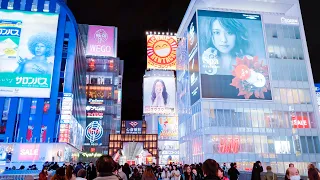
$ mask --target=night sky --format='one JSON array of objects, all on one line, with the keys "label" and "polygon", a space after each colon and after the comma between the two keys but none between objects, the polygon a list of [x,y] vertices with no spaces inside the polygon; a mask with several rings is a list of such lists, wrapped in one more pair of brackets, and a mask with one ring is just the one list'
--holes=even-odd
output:
[{"label": "night sky", "polygon": [[[162,0],[158,1],[140,0],[89,0],[85,1],[73,0],[68,0],[68,6],[72,11],[78,23],[83,24],[111,26],[118,26],[118,57],[124,61],[124,65],[122,115],[122,120],[138,120],[142,118],[142,89],[143,77],[146,67],[146,31],[161,31],[177,32],[180,24],[188,6],[190,0]],[[305,0],[300,2],[308,44],[310,58],[311,60],[315,82],[320,82],[320,72],[316,69],[320,64],[316,58],[317,48],[320,48],[320,31],[317,10],[316,1]]]}]

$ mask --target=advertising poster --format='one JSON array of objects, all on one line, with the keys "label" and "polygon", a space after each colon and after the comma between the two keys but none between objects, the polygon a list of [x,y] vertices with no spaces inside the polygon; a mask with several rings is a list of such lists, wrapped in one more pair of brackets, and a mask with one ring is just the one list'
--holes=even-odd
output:
[{"label": "advertising poster", "polygon": [[253,99],[272,100],[270,88],[268,65],[266,61],[264,39],[261,20],[261,16],[256,14],[210,11],[198,11],[199,41],[199,51],[201,75],[202,93],[202,98],[220,98],[243,99]]},{"label": "advertising poster", "polygon": [[176,52],[178,45],[176,36],[158,35],[148,35],[147,38],[147,69],[161,69],[172,70],[176,70]]},{"label": "advertising poster", "polygon": [[175,96],[176,90],[175,79],[172,77],[160,77],[156,76],[158,77],[145,77],[144,80],[144,92],[143,97],[144,107],[143,112],[146,114],[174,114],[175,112],[175,102],[176,98]]},{"label": "advertising poster", "polygon": [[0,97],[25,97],[50,98],[51,82],[54,64],[54,58],[58,18],[58,14],[34,12],[7,10],[1,9],[0,12],[0,89]]},{"label": "advertising poster", "polygon": [[179,42],[177,52],[177,71],[176,69],[177,77],[177,97],[178,109],[181,113],[182,112],[187,109],[190,105],[190,88],[189,81],[188,62],[187,42],[187,30]]},{"label": "advertising poster", "polygon": [[200,99],[200,86],[199,77],[200,77],[199,73],[199,69],[198,50],[198,45],[197,32],[196,15],[194,15],[188,27],[188,33],[187,37],[188,45],[189,68],[190,84],[190,93],[191,105],[192,105],[197,101]]},{"label": "advertising poster", "polygon": [[161,140],[178,140],[178,119],[175,117],[168,117],[162,116],[164,117],[159,117],[158,122],[159,122],[158,127],[158,139]]},{"label": "advertising poster", "polygon": [[86,55],[97,56],[103,56],[116,57],[116,50],[115,46],[116,38],[115,39],[116,27],[102,26],[89,25],[87,44]]}]

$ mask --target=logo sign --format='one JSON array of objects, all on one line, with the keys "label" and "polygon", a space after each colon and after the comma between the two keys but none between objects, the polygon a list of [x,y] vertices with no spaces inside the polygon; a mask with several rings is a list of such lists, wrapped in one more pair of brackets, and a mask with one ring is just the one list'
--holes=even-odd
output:
[{"label": "logo sign", "polygon": [[101,26],[89,26],[88,37],[87,50],[86,54],[88,55],[97,56],[105,56],[116,57],[116,53],[115,44],[116,40],[115,39],[115,33],[116,29],[115,27]]},{"label": "logo sign", "polygon": [[125,125],[126,131],[125,133],[128,134],[141,134],[142,132],[142,121],[126,121]]},{"label": "logo sign", "polygon": [[20,147],[19,153],[18,160],[23,161],[34,161],[39,160],[40,152],[40,148],[39,150],[40,145],[38,144],[21,144]]},{"label": "logo sign", "polygon": [[294,19],[290,18],[281,17],[281,23],[283,24],[298,25],[299,25],[299,23],[298,19]]},{"label": "logo sign", "polygon": [[90,106],[86,106],[86,110],[89,111],[105,111],[105,106],[92,106],[88,105]]},{"label": "logo sign", "polygon": [[88,102],[90,102],[88,103],[92,105],[95,104],[104,104],[104,100],[98,99],[94,99],[90,98]]},{"label": "logo sign", "polygon": [[88,124],[85,130],[85,134],[86,138],[91,142],[89,143],[92,143],[98,140],[102,137],[103,133],[103,129],[101,125],[98,121],[92,121],[92,122]]},{"label": "logo sign", "polygon": [[295,128],[310,128],[309,121],[308,122],[308,117],[304,116],[292,116],[291,120],[292,124],[292,127]]},{"label": "logo sign", "polygon": [[220,140],[219,149],[219,153],[238,153],[240,148],[240,139],[238,138],[221,138]]},{"label": "logo sign", "polygon": [[103,118],[104,113],[102,112],[87,112],[87,117],[90,118]]},{"label": "logo sign", "polygon": [[175,70],[176,68],[176,51],[178,46],[177,39],[175,36],[158,35],[148,35],[147,38],[147,68],[150,69],[160,69]]}]

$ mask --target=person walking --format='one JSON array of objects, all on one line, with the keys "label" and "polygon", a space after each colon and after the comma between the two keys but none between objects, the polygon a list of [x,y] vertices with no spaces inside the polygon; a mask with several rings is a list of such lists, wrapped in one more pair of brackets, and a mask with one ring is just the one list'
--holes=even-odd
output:
[{"label": "person walking", "polygon": [[272,172],[272,170],[271,166],[267,166],[266,168],[267,172],[262,176],[262,180],[278,180],[278,178],[276,174]]},{"label": "person walking", "polygon": [[87,178],[88,180],[92,180],[96,178],[97,177],[97,173],[96,168],[93,163],[94,162],[90,162],[87,168]]},{"label": "person walking", "polygon": [[231,163],[230,166],[231,167],[228,171],[228,174],[230,178],[230,180],[238,180],[238,178],[240,174],[238,170],[237,171],[235,163]]},{"label": "person walking", "polygon": [[154,173],[153,169],[149,166],[148,166],[144,172],[142,176],[142,180],[157,180]]},{"label": "person walking", "polygon": [[119,180],[120,178],[120,177],[113,173],[118,170],[117,169],[117,165],[116,163],[111,156],[107,155],[102,155],[96,162],[96,168],[98,173],[98,177],[97,177],[93,180]]},{"label": "person walking", "polygon": [[253,166],[251,180],[261,180],[261,176],[260,173],[263,172],[263,166],[262,168],[261,163],[262,162],[259,161],[255,162]]}]

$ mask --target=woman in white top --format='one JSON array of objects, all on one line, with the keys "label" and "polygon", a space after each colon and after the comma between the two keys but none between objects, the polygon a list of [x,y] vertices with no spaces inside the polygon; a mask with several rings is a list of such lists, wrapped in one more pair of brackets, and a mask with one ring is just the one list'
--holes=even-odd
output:
[{"label": "woman in white top", "polygon": [[162,179],[163,180],[170,180],[171,179],[171,175],[168,169],[168,167],[165,167],[165,168],[161,175]]},{"label": "woman in white top", "polygon": [[171,172],[171,180],[180,180],[180,172],[181,171],[177,170],[177,165],[176,167],[174,164],[173,169]]}]

